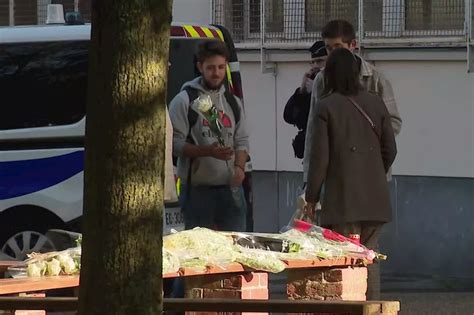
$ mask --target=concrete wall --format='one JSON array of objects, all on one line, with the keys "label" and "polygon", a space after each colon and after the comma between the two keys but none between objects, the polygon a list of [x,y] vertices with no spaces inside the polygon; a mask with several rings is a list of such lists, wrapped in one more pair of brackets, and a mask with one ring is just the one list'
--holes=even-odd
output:
[{"label": "concrete wall", "polygon": [[211,20],[210,0],[173,0],[173,21],[178,22],[191,22],[199,24],[209,24]]},{"label": "concrete wall", "polygon": [[[402,132],[397,139],[399,152],[394,167],[394,174],[409,175],[455,177],[474,177],[474,131],[473,127],[474,113],[474,75],[466,73],[466,62],[458,60],[433,60],[403,61],[389,60],[375,62],[377,66],[392,83],[403,122]],[[290,140],[296,135],[296,128],[285,123],[282,117],[285,104],[301,81],[301,77],[308,65],[304,62],[278,62],[276,75],[270,74],[261,74],[259,62],[241,61],[241,68],[244,90],[244,95],[251,135],[251,147],[254,170],[301,171],[301,161],[294,158]]]},{"label": "concrete wall", "polygon": [[466,63],[462,61],[405,61],[401,62],[385,61],[376,62],[376,64],[392,82],[399,108],[404,122],[401,135],[398,139],[399,153],[394,166],[394,174],[432,176],[461,177],[474,177],[474,99],[473,95],[474,85],[474,75],[466,73]]},{"label": "concrete wall", "polygon": [[[387,291],[400,290],[474,290],[474,251],[474,236],[472,230],[474,219],[474,179],[412,176],[395,176],[390,184],[393,212],[393,221],[385,226],[380,241],[380,251],[388,256],[388,260],[382,263],[382,288]],[[254,231],[277,232],[287,224],[295,209],[296,192],[302,181],[302,174],[295,172],[270,172],[258,171],[253,173],[254,195]]]}]

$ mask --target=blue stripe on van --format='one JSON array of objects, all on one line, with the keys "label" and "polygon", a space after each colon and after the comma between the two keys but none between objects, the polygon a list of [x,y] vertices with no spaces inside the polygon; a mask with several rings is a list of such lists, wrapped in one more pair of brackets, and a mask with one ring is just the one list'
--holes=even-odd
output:
[{"label": "blue stripe on van", "polygon": [[84,151],[82,150],[62,155],[38,159],[0,162],[0,200],[17,197],[36,192],[58,184],[83,171],[84,163]]}]

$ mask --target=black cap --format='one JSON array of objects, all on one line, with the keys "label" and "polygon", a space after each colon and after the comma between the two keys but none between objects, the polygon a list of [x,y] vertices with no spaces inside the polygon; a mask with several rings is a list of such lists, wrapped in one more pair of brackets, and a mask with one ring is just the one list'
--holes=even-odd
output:
[{"label": "black cap", "polygon": [[309,50],[311,54],[311,58],[316,58],[320,57],[327,56],[327,53],[324,41],[316,41],[309,49]]}]

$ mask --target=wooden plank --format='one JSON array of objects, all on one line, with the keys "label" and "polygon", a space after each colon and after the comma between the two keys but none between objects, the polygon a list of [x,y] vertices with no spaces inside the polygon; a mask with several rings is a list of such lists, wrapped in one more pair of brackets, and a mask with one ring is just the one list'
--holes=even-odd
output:
[{"label": "wooden plank", "polygon": [[167,311],[174,311],[178,312],[183,311],[208,312],[266,312],[289,313],[339,313],[362,314],[367,302],[328,301],[312,301],[306,300],[292,301],[284,299],[258,300],[213,299],[164,299],[164,309]]},{"label": "wooden plank", "polygon": [[[190,268],[181,268],[177,276],[184,276],[182,277],[191,276],[200,276],[208,274],[210,275],[212,274],[235,273],[251,272],[253,270],[245,267],[238,263],[232,263],[224,267],[212,266],[207,267],[205,270],[201,271]],[[173,274],[164,274],[163,278],[173,277]]]},{"label": "wooden plank", "polygon": [[[66,288],[79,287],[79,275],[75,276],[62,276],[40,277],[14,278],[0,279],[0,295],[6,295],[27,292],[43,291]],[[237,273],[248,272],[239,264],[233,264],[225,269],[217,267],[212,267],[203,272],[190,269],[185,269],[177,273],[163,275],[163,278],[170,278],[182,276],[193,276],[209,274],[228,273]]]},{"label": "wooden plank", "polygon": [[[295,260],[288,260],[284,261],[287,269],[300,268],[314,268],[321,267],[346,266],[357,265],[357,260],[355,259],[342,257],[342,258],[333,259]],[[207,274],[237,272],[246,272],[252,270],[237,263],[233,263],[223,268],[216,266],[211,266],[202,271],[195,270],[190,268],[182,269],[177,273],[171,273],[163,276],[166,278],[181,276],[187,276]],[[0,261],[0,273],[6,271],[8,267],[21,265],[23,262],[9,261]]]},{"label": "wooden plank", "polygon": [[0,279],[5,277],[5,274],[8,268],[11,267],[17,266],[21,264],[22,264],[22,262],[16,261],[0,261]]},{"label": "wooden plank", "polygon": [[70,288],[79,286],[79,276],[54,276],[56,277],[20,278],[4,279],[0,279],[0,295],[13,294],[27,292],[32,292],[49,290],[66,288]]},{"label": "wooden plank", "polygon": [[[291,301],[282,299],[266,300],[251,300],[217,299],[169,299],[165,298],[163,305],[164,311],[200,311],[213,312],[217,311],[226,312],[267,312],[290,313],[346,313],[363,315],[368,314],[372,315],[375,313],[367,313],[368,310],[378,312],[374,314],[385,314],[379,312],[381,310],[381,305],[388,303],[400,306],[399,302],[391,301],[365,301],[361,302],[343,301]],[[0,309],[40,309],[62,311],[75,311],[78,307],[78,298],[22,298],[0,297]]]},{"label": "wooden plank", "polygon": [[286,269],[307,268],[333,267],[339,266],[343,267],[344,266],[353,266],[358,265],[356,259],[350,258],[342,257],[337,259],[305,260],[289,260],[285,261]]},{"label": "wooden plank", "polygon": [[[31,292],[64,288],[77,287],[79,284],[79,276],[58,276],[54,277],[28,278],[6,279],[0,279],[0,295],[13,294],[23,292]],[[233,263],[223,268],[216,266],[211,266],[202,271],[189,268],[183,268],[177,273],[163,274],[163,278],[185,277],[217,274],[236,273],[245,273],[255,271],[253,269],[245,267],[238,263]],[[345,266],[350,266],[356,263],[355,259],[343,258],[330,260],[290,260],[285,262],[287,269],[308,268],[313,268]],[[5,270],[11,262],[3,262],[2,266]]]},{"label": "wooden plank", "polygon": [[0,261],[0,274],[6,272],[9,267],[17,266],[22,264],[22,262],[18,261]]},{"label": "wooden plank", "polygon": [[78,307],[78,297],[71,297],[39,298],[17,297],[0,297],[0,310],[38,310],[38,309],[50,311],[77,311]]},{"label": "wooden plank", "polygon": [[[288,260],[284,261],[286,269],[309,268],[334,267],[354,266],[358,266],[357,260],[352,258],[347,258],[343,257],[336,259],[325,259],[317,260],[319,259],[309,260]],[[258,271],[244,266],[238,263],[232,263],[224,267],[212,266],[207,267],[205,270],[201,271],[189,268],[181,268],[179,272],[175,274],[167,274],[163,275],[163,278],[168,278],[180,276],[192,276],[210,274],[235,273]]]},{"label": "wooden plank", "polygon": [[400,310],[400,302],[398,301],[381,301],[381,314],[398,314],[398,313]]}]

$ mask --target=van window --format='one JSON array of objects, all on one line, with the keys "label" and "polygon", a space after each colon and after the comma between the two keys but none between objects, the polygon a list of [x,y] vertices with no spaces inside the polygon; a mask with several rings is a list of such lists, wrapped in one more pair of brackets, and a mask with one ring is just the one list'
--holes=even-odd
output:
[{"label": "van window", "polygon": [[[89,41],[64,41],[62,42],[3,44],[0,50],[0,84],[2,92],[2,105],[8,106],[8,111],[4,110],[0,116],[0,130],[65,125],[77,122],[85,116],[87,85],[88,57]],[[184,83],[195,78],[198,74],[195,64],[195,55],[199,43],[207,39],[192,39],[180,38],[171,40],[170,47],[170,69],[168,82],[167,99],[168,104],[179,91]]]},{"label": "van window", "polygon": [[78,121],[84,117],[87,81],[87,61],[88,42],[74,42],[34,43],[24,43],[3,45],[0,51],[0,84],[2,91],[2,105],[9,107],[0,117],[0,129],[13,129],[71,124]]}]

